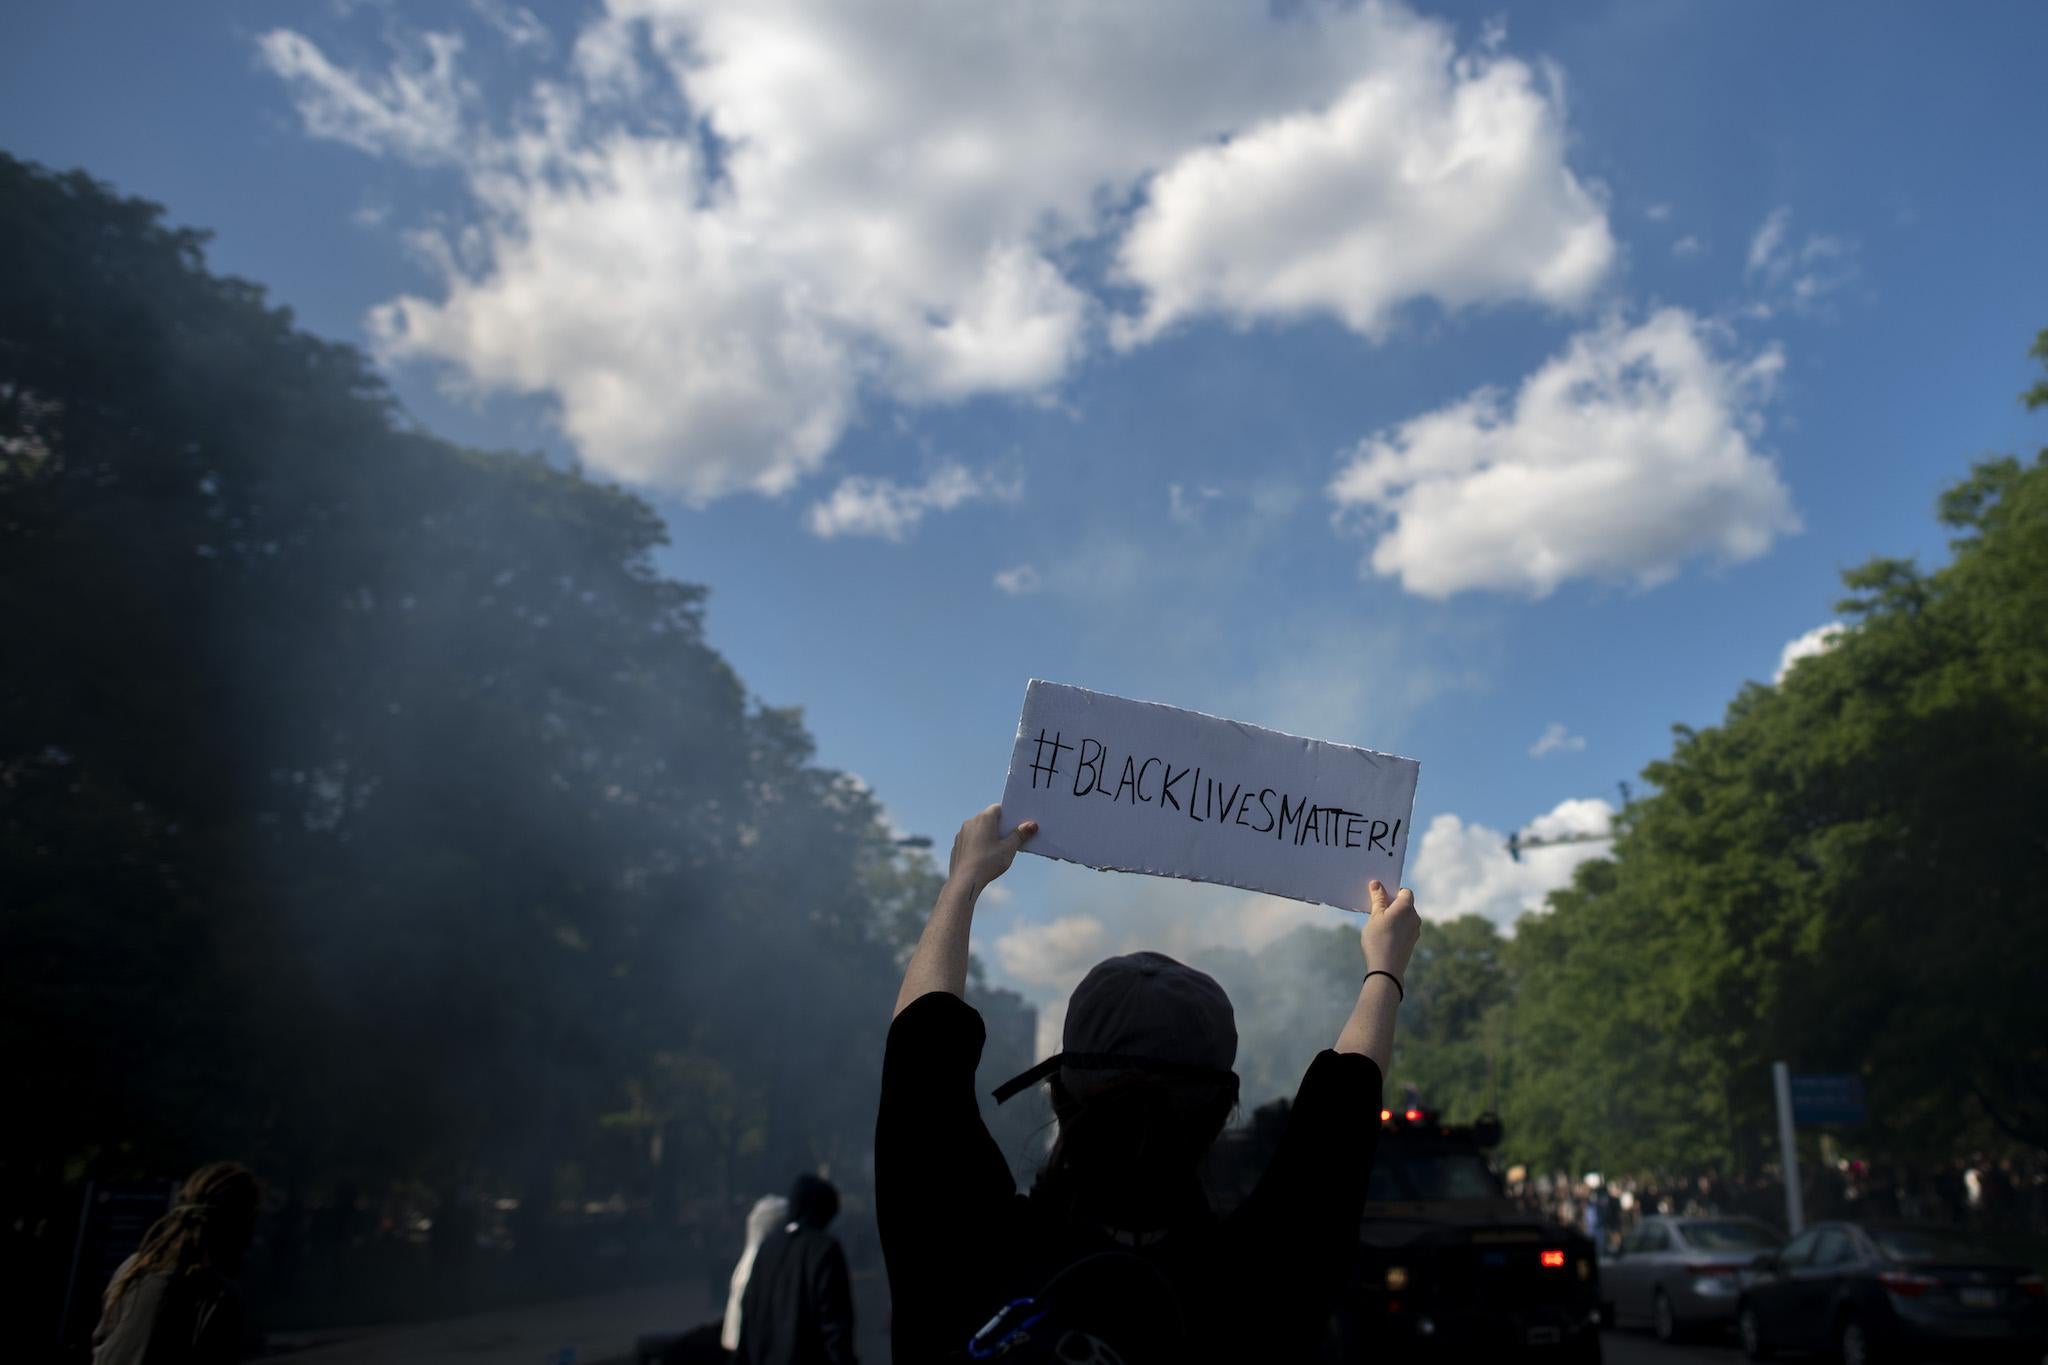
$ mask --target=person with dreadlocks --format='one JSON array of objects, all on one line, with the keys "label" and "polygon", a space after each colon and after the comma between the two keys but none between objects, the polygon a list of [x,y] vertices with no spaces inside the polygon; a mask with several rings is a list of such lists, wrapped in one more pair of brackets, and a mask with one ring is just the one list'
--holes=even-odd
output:
[{"label": "person with dreadlocks", "polygon": [[1236,1031],[1231,1002],[1213,978],[1160,953],[1138,952],[1098,963],[1071,993],[1060,1053],[995,1090],[997,1101],[1047,1080],[1059,1135],[1031,1191],[1021,1195],[978,1110],[973,1083],[986,1033],[980,1015],[964,1001],[973,905],[1038,828],[1031,820],[1004,834],[998,805],[965,821],[953,846],[947,878],[905,974],[886,1044],[874,1159],[877,1220],[891,1294],[895,1365],[974,1361],[1267,1362],[1315,1359],[1355,1245],[1379,1131],[1384,1070],[1390,1058],[1402,980],[1421,928],[1411,892],[1372,882],[1362,935],[1363,985],[1332,1047],[1311,1061],[1288,1115],[1286,1132],[1255,1191],[1225,1218],[1211,1212],[1201,1181],[1201,1164],[1237,1104]]},{"label": "person with dreadlocks", "polygon": [[233,1279],[253,1238],[262,1188],[250,1169],[229,1161],[202,1166],[185,1181],[171,1210],[150,1228],[137,1252],[122,1264],[104,1294],[102,1317],[93,1335],[93,1365],[230,1365],[242,1357],[244,1318]]}]

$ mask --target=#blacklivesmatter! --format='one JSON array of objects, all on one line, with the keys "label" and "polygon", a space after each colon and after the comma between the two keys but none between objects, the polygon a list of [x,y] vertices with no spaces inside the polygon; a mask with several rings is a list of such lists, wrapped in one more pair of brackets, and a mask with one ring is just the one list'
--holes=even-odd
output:
[{"label": "#blacklivesmatter!", "polygon": [[1074,755],[1070,788],[1073,796],[1101,795],[1113,803],[1124,800],[1182,814],[1196,823],[1228,823],[1299,846],[1309,842],[1328,847],[1369,849],[1393,855],[1403,820],[1380,819],[1340,807],[1318,805],[1270,787],[1254,790],[1204,773],[1199,765],[1177,768],[1163,758],[1126,755],[1118,777],[1110,779],[1114,766],[1105,744],[1083,736],[1077,746],[1064,743],[1062,733],[1040,730],[1030,770],[1032,788],[1051,787],[1062,774],[1061,756]]}]

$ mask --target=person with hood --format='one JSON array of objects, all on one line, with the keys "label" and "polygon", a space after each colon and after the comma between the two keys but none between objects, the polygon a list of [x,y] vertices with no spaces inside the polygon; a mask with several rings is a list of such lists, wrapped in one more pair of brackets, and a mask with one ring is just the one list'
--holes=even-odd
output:
[{"label": "person with hood", "polygon": [[1411,893],[1370,882],[1360,990],[1330,1049],[1312,1059],[1288,1115],[1286,1132],[1255,1190],[1224,1219],[1209,1209],[1200,1164],[1237,1105],[1236,1032],[1231,1002],[1213,978],[1157,952],[1111,957],[1088,972],[1069,998],[1061,1052],[996,1090],[997,1101],[1047,1080],[1059,1135],[1031,1191],[1021,1195],[978,1110],[973,1081],[986,1034],[979,1014],[964,1002],[970,926],[976,900],[1038,828],[1031,820],[1004,834],[997,805],[965,821],[953,845],[947,877],[903,980],[886,1046],[875,1152],[877,1222],[892,1294],[893,1361],[902,1365],[981,1359],[1152,1362],[1300,1361],[1315,1358],[1355,1245],[1381,1120],[1382,1089],[1404,974],[1421,929]]},{"label": "person with hood", "polygon": [[123,1262],[104,1293],[102,1317],[93,1335],[93,1365],[231,1365],[243,1357],[244,1317],[234,1278],[253,1239],[262,1193],[258,1179],[248,1168],[232,1162],[217,1162],[199,1168],[182,1184],[172,1208],[147,1231],[137,1252]]},{"label": "person with hood", "polygon": [[746,1240],[743,1252],[731,1276],[727,1304],[720,1332],[720,1344],[727,1353],[737,1352],[743,1314],[743,1299],[761,1246],[776,1229],[788,1221],[789,1201],[780,1195],[769,1195],[757,1200],[746,1219]]},{"label": "person with hood", "polygon": [[836,1239],[826,1231],[839,1209],[839,1194],[829,1182],[808,1173],[797,1177],[788,1199],[788,1222],[763,1240],[755,1256],[742,1297],[736,1353],[739,1365],[855,1365],[854,1321],[849,1274],[844,1254]]}]

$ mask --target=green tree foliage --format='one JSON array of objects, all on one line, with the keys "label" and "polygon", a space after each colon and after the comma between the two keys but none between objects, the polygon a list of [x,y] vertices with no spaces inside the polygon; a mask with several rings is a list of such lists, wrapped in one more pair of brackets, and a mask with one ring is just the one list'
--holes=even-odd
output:
[{"label": "green tree foliage", "polygon": [[666,529],[645,502],[532,457],[465,450],[411,428],[358,352],[306,335],[255,286],[206,271],[201,233],[166,226],[158,207],[0,156],[0,590],[0,1036],[17,1113],[0,1144],[8,1168],[165,1171],[232,1151],[280,1176],[458,1181],[540,1191],[566,1162],[779,1186],[796,1165],[854,1162],[865,1143],[900,926],[931,874],[895,851],[868,792],[816,764],[798,714],[760,707],[703,637],[703,592],[655,570]]},{"label": "green tree foliage", "polygon": [[[1752,1172],[1776,1157],[1770,1063],[1864,1077],[1873,1122],[1842,1139],[1872,1157],[1913,1160],[2001,1146],[2048,1148],[2048,931],[2038,911],[2048,900],[2048,455],[2048,451],[2032,461],[1985,461],[1939,499],[1938,517],[1955,532],[1951,562],[1929,573],[1906,561],[1879,559],[1847,573],[1846,630],[1828,652],[1799,662],[1779,684],[1746,686],[1717,727],[1678,730],[1672,753],[1644,772],[1656,790],[1623,811],[1611,857],[1590,862],[1507,938],[1477,918],[1430,925],[1411,965],[1389,1100],[1412,1085],[1431,1107],[1468,1119],[1498,1094],[1509,1157],[1553,1168],[1651,1171],[1720,1167]],[[1322,982],[1345,945],[1316,930],[1272,946],[1244,976]],[[2024,395],[2030,409],[2048,407],[2046,380]],[[2032,350],[2048,365],[2048,331]]]},{"label": "green tree foliage", "polygon": [[1506,942],[1495,924],[1475,914],[1429,925],[1409,966],[1397,1034],[1390,1102],[1411,1086],[1427,1106],[1461,1122],[1497,1108],[1505,1011],[1510,986],[1505,958]]},{"label": "green tree foliage", "polygon": [[[1873,1152],[1909,1158],[2004,1142],[2048,1149],[2048,1003],[2040,968],[2048,958],[2048,826],[2048,468],[2048,451],[2028,464],[2010,457],[1982,463],[1940,499],[1939,518],[1955,532],[1952,562],[1929,573],[1904,560],[1877,559],[1845,575],[1847,630],[1827,653],[1797,663],[1779,685],[1745,687],[1717,728],[1679,731],[1672,755],[1645,770],[1657,792],[1629,807],[1611,859],[1582,865],[1572,885],[1518,927],[1512,949],[1510,1140],[1541,1161],[1615,1167],[1762,1162],[1772,1126],[1768,1065],[1785,1058],[1798,1070],[1859,1072],[1867,1083],[1873,1124],[1849,1140]],[[2030,407],[2048,405],[2047,383],[2027,394]],[[2048,332],[2033,351],[2048,362]]]}]

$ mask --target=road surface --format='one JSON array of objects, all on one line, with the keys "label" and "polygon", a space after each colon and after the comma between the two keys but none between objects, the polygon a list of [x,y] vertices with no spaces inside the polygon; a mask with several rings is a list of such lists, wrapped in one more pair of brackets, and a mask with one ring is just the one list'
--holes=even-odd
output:
[{"label": "road surface", "polygon": [[1742,1365],[1743,1357],[1733,1338],[1692,1341],[1669,1346],[1658,1343],[1647,1331],[1625,1330],[1609,1330],[1603,1334],[1604,1365]]},{"label": "road surface", "polygon": [[724,1305],[710,1306],[700,1285],[631,1290],[579,1299],[503,1309],[425,1323],[309,1335],[304,1346],[290,1339],[271,1343],[285,1350],[273,1358],[280,1365],[552,1365],[568,1347],[575,1365],[598,1365],[631,1359],[634,1343],[642,1332],[690,1327],[720,1313]]},{"label": "road surface", "polygon": [[[567,1348],[573,1365],[616,1365],[633,1360],[634,1346],[641,1334],[684,1330],[720,1316],[725,1302],[710,1302],[701,1283],[619,1291],[615,1293],[496,1310],[430,1322],[374,1328],[288,1334],[272,1340],[263,1365],[555,1365]],[[867,1365],[886,1365],[887,1290],[879,1270],[856,1272],[853,1278],[859,1358]]]}]

